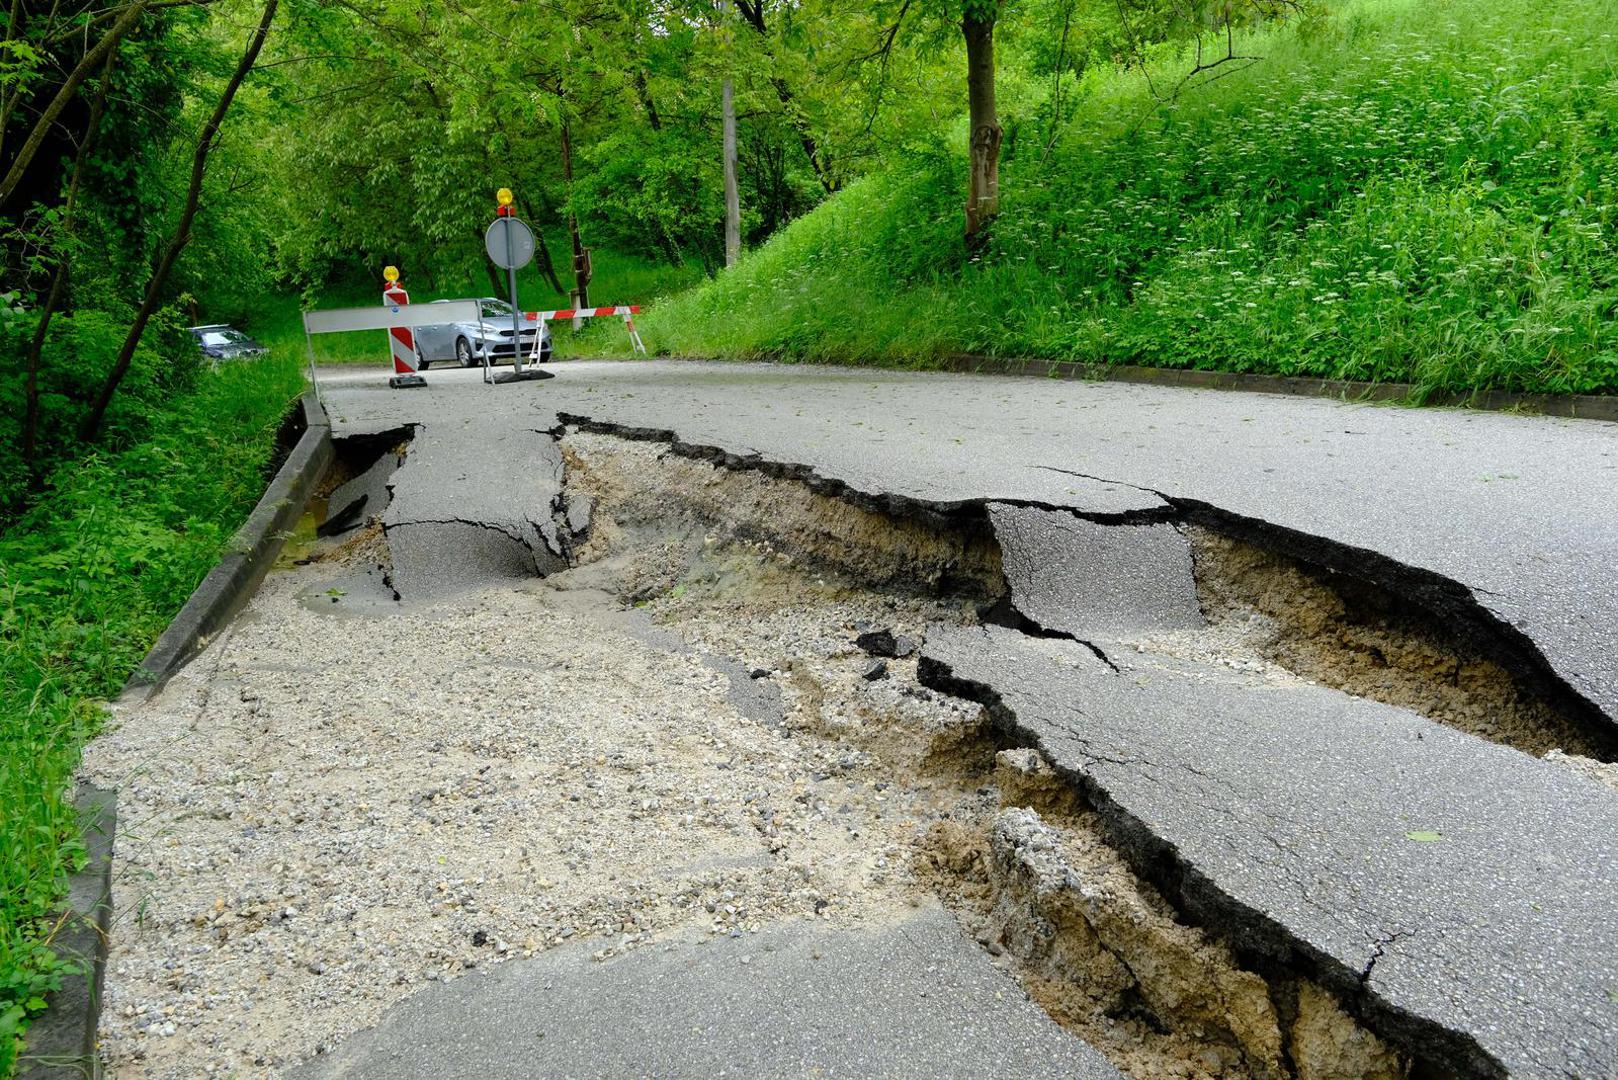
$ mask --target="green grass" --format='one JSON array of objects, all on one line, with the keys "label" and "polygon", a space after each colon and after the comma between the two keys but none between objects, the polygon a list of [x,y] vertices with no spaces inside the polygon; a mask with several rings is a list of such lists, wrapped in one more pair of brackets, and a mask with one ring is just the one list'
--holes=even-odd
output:
[{"label": "green grass", "polygon": [[[592,305],[642,304],[689,287],[703,276],[700,266],[659,264],[609,251],[598,250],[593,253],[593,278],[589,287]],[[380,305],[380,280],[375,284],[347,284],[319,291],[311,300],[291,295],[274,296],[242,328],[273,347],[306,355],[300,312],[307,306],[315,308]],[[314,341],[317,363],[388,363],[386,337],[379,331],[324,335]],[[413,303],[491,295],[506,296],[506,289],[493,290],[487,275],[474,278],[442,276],[413,278],[406,269],[402,279]],[[519,296],[525,310],[550,310],[568,306],[569,298],[559,295],[532,265],[519,273]],[[555,344],[559,356],[574,351],[572,330],[552,325]],[[559,237],[547,238],[555,255],[568,249]],[[606,337],[593,333],[580,335],[582,344]],[[622,324],[610,340],[625,345]],[[571,274],[558,267],[564,285],[571,284]],[[582,351],[597,351],[592,345]]]},{"label": "green grass", "polygon": [[[1618,244],[1618,52],[1612,39],[1618,5],[1602,0],[1545,5],[1518,0],[1360,0],[1308,29],[1277,29],[1243,45],[1264,61],[1158,108],[1139,73],[1100,73],[1083,86],[1080,108],[1043,161],[1043,135],[1030,118],[1002,166],[1002,211],[986,248],[969,257],[959,236],[965,161],[952,150],[918,155],[854,185],[789,227],[729,272],[656,308],[642,322],[654,352],[925,365],[952,351],[1413,383],[1423,389],[1605,393],[1618,390]],[[1160,89],[1187,61],[1167,56],[1155,64]]]},{"label": "green grass", "polygon": [[50,946],[50,912],[81,855],[70,789],[81,746],[99,724],[100,702],[115,694],[162,629],[216,560],[261,494],[279,425],[289,402],[302,388],[298,357],[285,354],[199,373],[195,384],[154,415],[146,432],[117,452],[89,453],[56,469],[43,496],[0,534],[0,1076],[9,1075],[18,1035],[62,972]]}]

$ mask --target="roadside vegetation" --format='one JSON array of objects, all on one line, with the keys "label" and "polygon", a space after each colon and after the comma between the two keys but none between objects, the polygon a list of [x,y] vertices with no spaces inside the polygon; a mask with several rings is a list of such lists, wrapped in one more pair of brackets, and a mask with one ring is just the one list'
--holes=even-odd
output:
[{"label": "roadside vegetation", "polygon": [[670,352],[915,365],[955,352],[1407,382],[1429,389],[1597,393],[1618,391],[1618,243],[1618,81],[1609,4],[1421,1],[1349,3],[1328,20],[1250,35],[1238,49],[1263,60],[1162,104],[1187,58],[1171,51],[1144,70],[1094,70],[1074,91],[1082,103],[1058,132],[1025,128],[1003,162],[1001,210],[986,247],[969,253],[959,241],[958,137],[869,176],[781,232],[731,272],[662,306],[644,322],[653,348]]}]

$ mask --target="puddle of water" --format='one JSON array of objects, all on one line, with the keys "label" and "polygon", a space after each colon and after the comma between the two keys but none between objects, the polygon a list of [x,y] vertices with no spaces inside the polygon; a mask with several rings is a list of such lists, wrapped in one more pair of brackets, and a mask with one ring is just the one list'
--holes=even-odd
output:
[{"label": "puddle of water", "polygon": [[327,498],[321,494],[311,498],[303,514],[299,517],[273,565],[274,570],[286,570],[298,564],[312,553],[318,541],[317,530],[325,520],[327,509]]}]

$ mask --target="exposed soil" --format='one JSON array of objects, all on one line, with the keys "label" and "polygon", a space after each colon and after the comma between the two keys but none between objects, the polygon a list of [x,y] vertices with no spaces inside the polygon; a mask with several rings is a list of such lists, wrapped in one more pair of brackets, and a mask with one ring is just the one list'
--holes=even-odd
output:
[{"label": "exposed soil", "polygon": [[570,500],[582,496],[611,506],[611,514],[593,521],[590,545],[577,554],[578,561],[589,562],[604,552],[624,550],[623,529],[642,542],[650,536],[677,536],[700,525],[705,542],[736,540],[760,543],[780,555],[783,566],[798,560],[844,575],[863,585],[929,595],[962,595],[983,600],[997,598],[1004,590],[999,549],[986,522],[957,521],[946,525],[927,519],[873,512],[790,481],[779,481],[755,471],[733,471],[669,453],[662,445],[577,432],[563,440]]},{"label": "exposed soil", "polygon": [[1244,651],[1311,680],[1359,696],[1410,709],[1437,722],[1541,757],[1560,750],[1559,760],[1584,759],[1595,765],[1601,751],[1577,724],[1539,696],[1529,692],[1498,663],[1469,648],[1416,613],[1400,607],[1392,598],[1278,555],[1197,527],[1186,530],[1193,546],[1196,580],[1213,639],[1230,651]]},{"label": "exposed soil", "polygon": [[[1310,981],[1251,970],[1219,939],[1188,924],[1107,845],[1099,819],[1033,749],[998,744],[982,707],[921,687],[911,646],[932,624],[970,622],[1005,590],[988,527],[881,514],[768,477],[668,454],[661,445],[576,433],[565,437],[573,568],[544,579],[474,591],[427,605],[398,603],[387,582],[387,542],[375,525],[314,547],[270,577],[243,617],[159,696],[116,722],[86,751],[86,777],[121,788],[115,928],[103,1032],[105,1054],[117,1077],[268,1076],[368,1024],[421,985],[588,937],[602,958],[693,928],[738,937],[784,917],[850,923],[889,919],[929,892],[942,897],[986,950],[1052,1014],[1136,1078],[1386,1079],[1407,1076],[1411,1066]],[[1374,697],[1551,757],[1612,783],[1611,767],[1569,755],[1583,747],[1489,661],[1457,655],[1396,621],[1368,618],[1302,569],[1203,532],[1194,533],[1199,581],[1212,629],[1138,647],[1198,652]],[[874,659],[856,640],[883,630],[898,654]]]},{"label": "exposed soil", "polygon": [[[785,659],[791,704],[786,727],[859,747],[899,790],[929,791],[942,812],[917,823],[904,848],[911,876],[948,902],[988,951],[1012,964],[1030,993],[1053,1015],[1136,1077],[1403,1077],[1410,1067],[1404,1058],[1354,1022],[1326,991],[1300,979],[1275,987],[1241,966],[1225,946],[1177,919],[1171,907],[1105,842],[1101,822],[1034,749],[998,747],[986,714],[978,706],[941,712],[916,705],[935,696],[914,682],[914,663],[890,660],[886,679],[870,684],[845,665],[823,664],[809,651]],[[826,561],[867,582],[893,583],[889,553],[880,548],[872,564],[846,560],[846,549],[821,547],[800,532],[786,540],[795,556],[758,544],[752,570],[741,569],[723,549],[726,537],[769,535],[781,485],[665,454],[662,448],[585,434],[569,436],[570,487],[594,498],[596,532],[587,551],[603,554],[636,530],[666,536],[671,522],[701,523],[704,547],[718,556],[699,556],[650,608],[689,638],[744,654],[781,639],[780,612],[826,610]],[[726,494],[722,519],[707,517],[708,493],[717,488]],[[917,632],[925,626],[903,617],[883,621],[901,631]],[[914,618],[914,601],[891,597],[893,612]],[[976,577],[977,599],[1004,585]],[[866,531],[872,538],[914,534],[891,527]],[[808,572],[792,572],[794,557],[810,560]],[[934,538],[928,550],[949,549]],[[844,621],[850,632],[866,624]]]}]

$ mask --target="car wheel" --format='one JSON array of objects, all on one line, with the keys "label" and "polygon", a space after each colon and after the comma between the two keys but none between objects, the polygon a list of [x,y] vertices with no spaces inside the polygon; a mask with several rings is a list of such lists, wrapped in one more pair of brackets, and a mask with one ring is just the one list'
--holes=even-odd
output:
[{"label": "car wheel", "polygon": [[424,357],[419,348],[416,350],[417,366],[418,371],[425,371],[429,370],[431,362]]},{"label": "car wheel", "polygon": [[456,357],[462,367],[468,368],[476,366],[476,361],[469,343],[465,337],[457,338],[455,347]]}]

